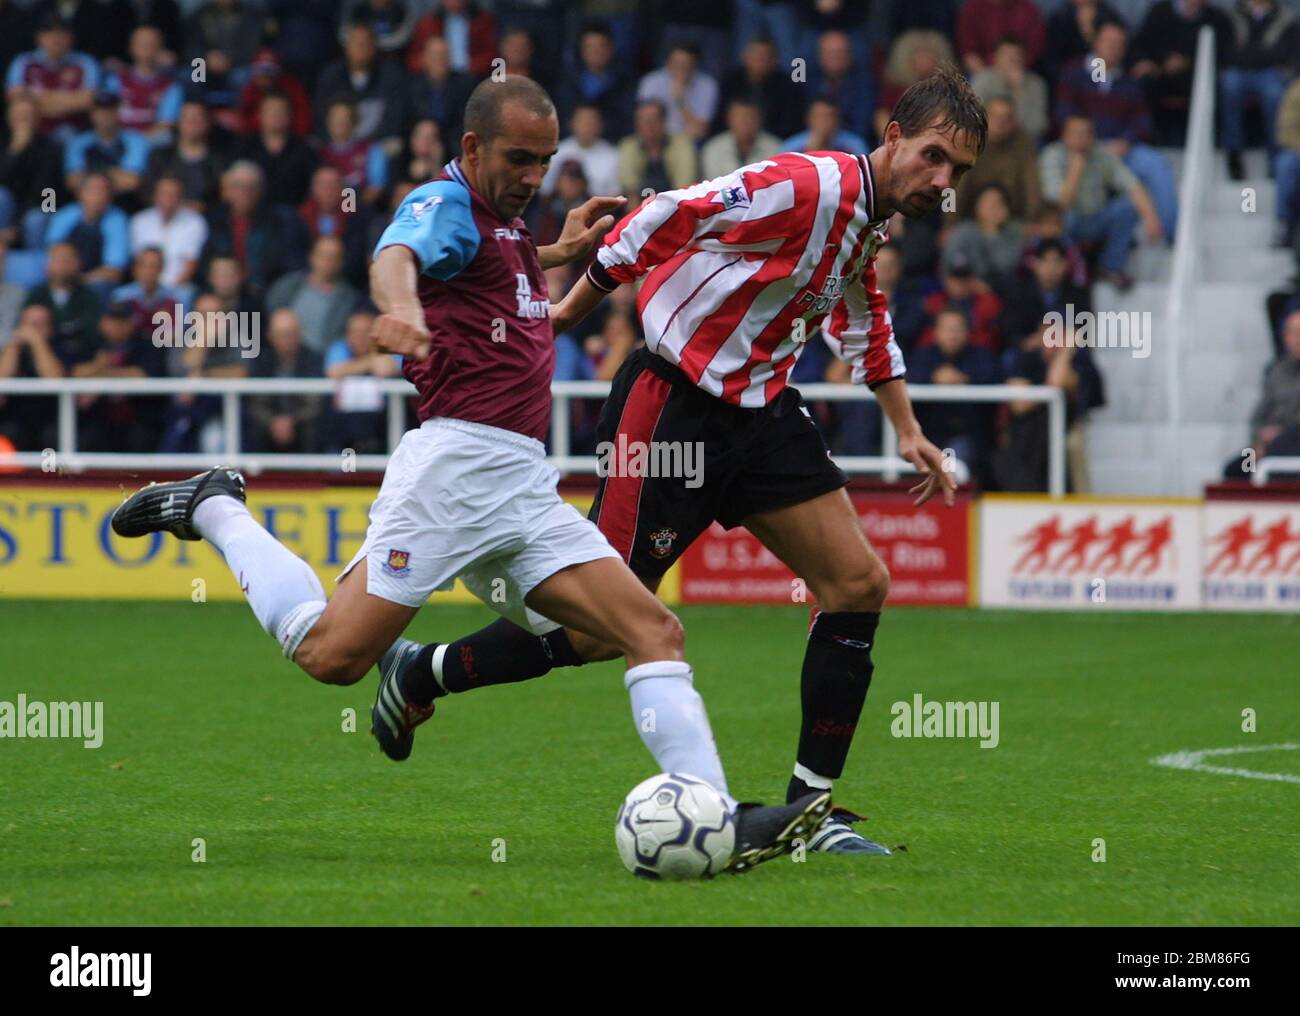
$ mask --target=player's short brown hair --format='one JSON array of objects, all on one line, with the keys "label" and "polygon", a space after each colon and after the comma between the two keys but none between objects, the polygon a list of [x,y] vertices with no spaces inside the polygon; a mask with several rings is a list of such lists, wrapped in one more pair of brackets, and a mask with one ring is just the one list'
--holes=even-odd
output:
[{"label": "player's short brown hair", "polygon": [[[933,125],[943,132],[964,132],[975,142],[977,154],[983,151],[987,136],[987,118],[983,103],[957,68],[949,62],[942,62],[934,73],[910,86],[899,99],[891,114],[891,120],[899,122],[903,137],[914,137]],[[936,116],[943,117],[938,123],[934,123]]]},{"label": "player's short brown hair", "polygon": [[477,85],[467,101],[464,118],[464,131],[475,133],[483,143],[489,143],[499,135],[501,128],[501,112],[507,102],[519,103],[527,112],[544,117],[556,116],[555,106],[546,91],[532,79],[518,75],[509,75],[499,82],[489,77]]}]

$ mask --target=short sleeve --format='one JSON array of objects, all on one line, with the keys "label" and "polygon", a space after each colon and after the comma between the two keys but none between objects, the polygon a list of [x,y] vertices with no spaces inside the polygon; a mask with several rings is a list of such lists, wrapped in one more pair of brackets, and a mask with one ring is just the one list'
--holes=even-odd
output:
[{"label": "short sleeve", "polygon": [[468,189],[454,181],[437,179],[418,187],[406,197],[380,238],[373,252],[374,257],[389,246],[405,246],[417,256],[421,273],[443,281],[453,278],[474,259],[479,245],[479,233],[473,217]]}]

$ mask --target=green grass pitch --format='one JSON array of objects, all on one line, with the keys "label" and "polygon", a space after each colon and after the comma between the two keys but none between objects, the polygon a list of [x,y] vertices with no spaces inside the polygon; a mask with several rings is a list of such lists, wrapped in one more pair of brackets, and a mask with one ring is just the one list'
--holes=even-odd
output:
[{"label": "green grass pitch", "polygon": [[[319,687],[284,660],[243,605],[0,601],[0,700],[103,700],[105,741],[97,751],[67,740],[0,740],[0,925],[89,924],[1288,924],[1300,913],[1300,752],[1278,750],[1211,761],[1291,776],[1288,783],[1158,767],[1150,759],[1174,751],[1300,742],[1300,617],[891,609],[877,637],[875,678],[838,799],[870,816],[867,834],[899,849],[893,857],[780,859],[743,876],[689,884],[646,883],[624,872],[613,845],[612,822],[623,793],[655,770],[635,732],[618,663],[554,672],[543,680],[456,695],[419,734],[413,759],[400,766],[382,758],[368,733],[374,674],[351,688]],[[806,609],[681,608],[689,650],[734,792],[743,799],[780,797],[793,759]],[[984,750],[974,740],[894,738],[890,706],[919,692],[928,700],[998,702],[1001,743]],[[477,606],[423,610],[411,633],[423,639],[461,635],[493,616]],[[1255,710],[1257,733],[1242,732],[1244,709]],[[356,709],[357,733],[342,730],[347,708]],[[205,840],[206,862],[191,859],[197,838]],[[1094,861],[1096,840],[1105,840],[1105,862]]]}]

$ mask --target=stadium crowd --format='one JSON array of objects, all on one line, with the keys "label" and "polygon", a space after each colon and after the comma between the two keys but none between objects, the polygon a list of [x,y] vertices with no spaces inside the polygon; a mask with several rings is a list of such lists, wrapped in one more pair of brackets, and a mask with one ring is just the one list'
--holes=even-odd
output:
[{"label": "stadium crowd", "polygon": [[[539,245],[555,240],[568,212],[592,194],[624,193],[635,203],[648,191],[680,187],[784,150],[871,150],[903,90],[946,60],[959,64],[988,105],[989,144],[952,205],[914,222],[896,218],[876,270],[914,384],[1052,384],[1067,392],[1071,488],[1089,489],[1082,439],[1087,413],[1104,403],[1103,383],[1088,349],[1051,346],[1043,315],[1090,309],[1095,279],[1127,289],[1134,244],[1170,242],[1179,222],[1175,175],[1160,146],[1180,145],[1186,125],[1197,29],[1210,24],[1219,39],[1219,134],[1228,173],[1240,179],[1247,144],[1266,146],[1279,191],[1275,243],[1293,245],[1300,216],[1300,33],[1295,10],[1278,0],[1213,5],[1201,0],[714,0],[494,0],[42,0],[30,5],[0,0],[0,48],[6,70],[0,164],[0,377],[332,377],[335,396],[245,398],[246,451],[384,451],[384,410],[372,379],[398,374],[396,362],[368,350],[367,262],[375,241],[403,197],[457,154],[465,99],[492,72],[532,76],[556,98],[563,140],[525,222]],[[933,403],[918,408],[927,432],[992,489],[1041,490],[1046,478],[1046,408],[1035,402],[1002,405]],[[191,396],[132,398],[86,395],[79,401],[81,451],[209,451],[219,446],[220,399]],[[600,313],[557,339],[557,379],[609,379],[641,337],[631,287],[622,287]],[[1269,302],[1280,352],[1256,434],[1271,439],[1296,422],[1300,384],[1300,295],[1286,292]],[[256,312],[263,342],[255,359],[213,341],[158,347],[157,313]],[[875,454],[880,447],[880,413],[868,402],[814,406],[836,453]],[[0,395],[0,436],[22,450],[55,444],[54,400]],[[848,372],[820,342],[809,342],[791,380],[847,382]],[[597,404],[574,404],[575,450],[590,449]],[[551,293],[563,293],[582,265],[549,271]]]}]

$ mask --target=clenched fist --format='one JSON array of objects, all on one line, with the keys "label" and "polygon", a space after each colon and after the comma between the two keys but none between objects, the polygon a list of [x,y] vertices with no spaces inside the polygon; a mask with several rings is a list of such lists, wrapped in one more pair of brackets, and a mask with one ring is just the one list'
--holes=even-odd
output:
[{"label": "clenched fist", "polygon": [[418,359],[425,359],[430,353],[430,334],[420,311],[400,311],[382,314],[373,320],[370,336],[372,349],[378,352],[403,355]]}]

